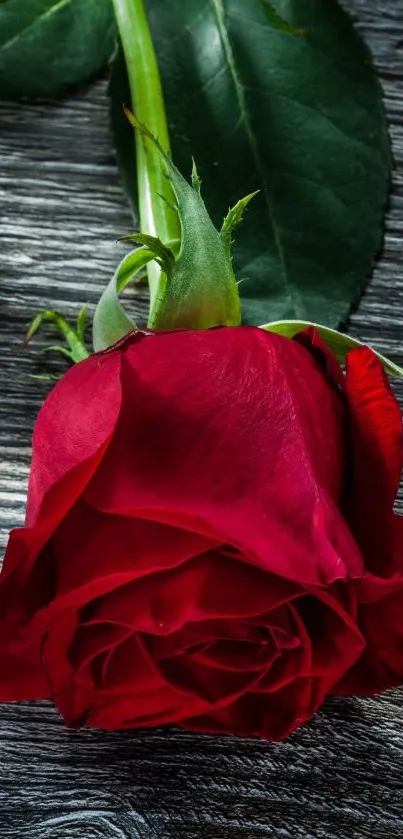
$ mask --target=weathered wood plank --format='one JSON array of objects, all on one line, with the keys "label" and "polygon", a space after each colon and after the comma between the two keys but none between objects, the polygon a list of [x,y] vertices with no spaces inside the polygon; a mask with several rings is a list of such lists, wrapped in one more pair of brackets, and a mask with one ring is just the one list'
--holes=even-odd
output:
[{"label": "weathered wood plank", "polygon": [[[91,731],[67,732],[50,703],[0,706],[0,785],[1,835],[8,839],[92,839],[238,838],[312,839],[401,837],[403,833],[403,706],[401,690],[373,700],[332,700],[313,722],[284,743],[272,745],[256,741],[196,736],[174,730],[110,735]],[[41,337],[28,354],[21,351],[21,338],[31,318],[44,306],[56,307],[70,316],[87,300],[93,305],[122,253],[114,239],[131,227],[130,214],[120,189],[107,124],[105,81],[101,81],[67,99],[20,107],[1,103],[0,184],[2,253],[0,315],[0,539],[4,546],[8,528],[22,523],[32,426],[49,385],[27,378],[28,373],[42,370]],[[377,265],[373,280],[351,320],[351,330],[403,364],[403,282],[400,269],[403,250],[403,0],[346,0],[371,46],[381,74],[393,141],[396,166],[383,255]],[[131,293],[136,312],[145,315],[144,293],[140,289]],[[58,360],[46,363],[53,370],[63,369]]]}]

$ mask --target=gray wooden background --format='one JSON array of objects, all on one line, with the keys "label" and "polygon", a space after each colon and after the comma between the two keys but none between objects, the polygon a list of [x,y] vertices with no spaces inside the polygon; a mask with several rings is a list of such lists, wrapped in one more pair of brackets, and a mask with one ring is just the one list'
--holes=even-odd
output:
[{"label": "gray wooden background", "polygon": [[[403,837],[403,691],[397,690],[376,699],[332,699],[310,724],[282,744],[191,735],[174,729],[108,734],[88,730],[75,733],[66,730],[51,703],[0,705],[0,837],[6,839],[251,839],[311,839]],[[51,361],[40,353],[42,338],[27,353],[21,350],[21,339],[32,317],[44,307],[55,307],[68,315],[76,313],[83,301],[94,303],[122,254],[115,237],[131,229],[130,214],[119,184],[108,127],[105,79],[100,81],[60,101],[47,101],[28,105],[0,104],[0,272],[0,540],[3,548],[9,527],[22,524],[30,451],[30,439],[36,413],[50,385],[27,378],[28,373],[63,369],[63,361]],[[371,283],[351,323],[351,330],[403,364],[403,87],[403,0],[345,0],[371,47],[381,76],[391,128],[396,166],[384,250]],[[135,311],[145,313],[144,293],[139,289],[132,294]]]}]

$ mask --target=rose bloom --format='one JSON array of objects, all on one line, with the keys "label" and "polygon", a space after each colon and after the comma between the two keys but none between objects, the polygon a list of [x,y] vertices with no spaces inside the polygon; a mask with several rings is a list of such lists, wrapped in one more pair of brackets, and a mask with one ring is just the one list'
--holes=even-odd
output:
[{"label": "rose bloom", "polygon": [[199,331],[136,333],[73,367],[53,389],[41,410],[34,433],[26,526],[11,533],[0,581],[1,633],[0,700],[52,697],[69,725],[110,729],[177,724],[192,730],[282,738],[311,716],[329,693],[371,693],[403,682],[403,520],[392,511],[403,462],[401,414],[377,357],[366,347],[349,352],[345,374],[313,329],[290,340],[251,326]]}]

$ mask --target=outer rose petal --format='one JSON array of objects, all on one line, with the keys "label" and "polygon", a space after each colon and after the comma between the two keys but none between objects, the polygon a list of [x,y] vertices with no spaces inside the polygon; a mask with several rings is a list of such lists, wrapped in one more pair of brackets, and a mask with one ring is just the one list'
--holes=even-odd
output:
[{"label": "outer rose petal", "polygon": [[381,364],[372,351],[365,347],[353,351],[347,355],[345,389],[348,401],[351,421],[353,473],[350,482],[351,488],[348,516],[351,527],[364,555],[365,567],[385,578],[397,571],[403,572],[403,544],[395,544],[393,504],[397,493],[403,464],[403,447],[402,418],[399,406],[393,394]]},{"label": "outer rose petal", "polygon": [[250,326],[194,332],[170,333],[147,336],[140,342],[122,344],[122,408],[117,432],[99,470],[85,493],[85,500],[99,510],[167,522],[181,527],[219,535],[223,541],[236,546],[252,564],[301,584],[324,585],[362,573],[362,558],[338,508],[343,472],[345,415],[340,397],[310,353],[295,342]]},{"label": "outer rose petal", "polygon": [[315,359],[324,369],[327,373],[330,379],[342,390],[344,386],[344,377],[342,369],[334,354],[323,340],[317,330],[313,327],[310,327],[294,335],[292,340],[307,348]]},{"label": "outer rose petal", "polygon": [[352,426],[355,468],[354,482],[357,489],[363,492],[364,497],[359,499],[361,503],[374,503],[373,494],[377,494],[377,500],[383,506],[392,506],[396,497],[403,466],[403,440],[401,411],[389,383],[381,362],[368,347],[356,348],[348,353],[346,363],[346,380],[345,389],[348,400]]},{"label": "outer rose petal", "polygon": [[[3,598],[0,604],[2,611],[1,618],[3,618],[0,634],[0,701],[11,701],[30,700],[49,697],[50,693],[48,684],[39,661],[32,663],[11,653],[14,625],[13,616],[5,621],[4,616],[11,604],[9,599],[12,595],[9,580],[5,579],[2,586]],[[25,543],[23,529],[15,529],[10,536],[7,551],[9,575],[18,576],[23,569],[27,551]]]},{"label": "outer rose petal", "polygon": [[[1,670],[0,679],[0,699],[29,699],[50,694],[44,677],[39,674],[39,663],[19,661],[12,653],[10,646],[13,631],[23,624],[29,610],[24,593],[25,586],[32,609],[40,607],[45,591],[44,585],[38,588],[38,600],[34,603],[35,592],[30,576],[38,561],[39,554],[57,526],[80,495],[97,468],[109,443],[119,415],[121,398],[120,377],[120,355],[116,353],[91,357],[72,368],[50,394],[40,412],[34,431],[33,454],[28,495],[27,526],[11,533],[4,559],[0,583],[0,613],[4,621],[0,634]],[[44,570],[43,582],[48,583],[50,570]]]},{"label": "outer rose petal", "polygon": [[403,518],[393,512],[392,507],[397,491],[402,468],[403,452],[402,420],[400,410],[380,363],[368,348],[353,350],[347,357],[346,391],[349,402],[353,440],[353,459],[354,467],[349,515],[352,529],[363,552],[368,574],[355,584],[359,608],[359,625],[366,642],[366,648],[358,662],[342,680],[334,692],[345,693],[370,694],[403,683]]},{"label": "outer rose petal", "polygon": [[[89,477],[88,470],[82,468],[109,442],[118,418],[121,399],[120,374],[120,352],[96,354],[71,368],[50,393],[39,414],[33,434],[33,452],[28,493],[26,524],[30,526],[37,522],[41,506],[45,502],[47,493],[63,478],[70,478],[64,483],[62,497],[63,515],[81,493]],[[47,508],[47,514],[54,506],[54,498]]]},{"label": "outer rose petal", "polygon": [[50,689],[43,671],[39,663],[31,663],[11,654],[9,648],[9,641],[3,632],[0,638],[0,701],[16,701],[31,700],[47,698],[50,696]]},{"label": "outer rose petal", "polygon": [[[13,532],[5,554],[0,584],[0,610],[2,602],[1,588],[5,579],[12,574],[21,583],[26,566],[31,567],[43,546],[73,505],[98,467],[109,443],[118,419],[121,402],[120,367],[120,354],[111,354],[95,355],[71,368],[51,392],[40,411],[33,435],[33,453],[28,492],[26,527]],[[20,546],[18,556],[16,550],[16,541]]]},{"label": "outer rose petal", "polygon": [[[344,677],[333,692],[337,694],[346,694],[369,695],[394,687],[400,686],[403,681],[403,582],[397,592],[373,603],[360,605],[360,618],[361,630],[367,642],[366,649],[356,664]],[[378,581],[373,581],[374,585],[379,589]],[[361,595],[365,597],[365,586]]]}]

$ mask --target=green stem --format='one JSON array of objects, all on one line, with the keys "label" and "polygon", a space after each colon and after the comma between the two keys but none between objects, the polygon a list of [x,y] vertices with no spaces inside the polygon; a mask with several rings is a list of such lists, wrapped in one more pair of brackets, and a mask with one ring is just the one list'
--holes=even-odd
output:
[{"label": "green stem", "polygon": [[[113,0],[115,15],[124,53],[131,93],[132,109],[138,118],[158,139],[164,150],[169,154],[170,150],[169,137],[162,90],[157,60],[144,7],[143,0]],[[180,225],[177,215],[166,202],[172,203],[174,198],[171,186],[161,166],[161,157],[156,146],[140,132],[135,131],[136,162],[139,200],[140,224],[142,232],[157,236],[164,242],[180,237]],[[158,265],[154,262],[148,265],[148,275],[152,308],[156,297],[160,294],[164,278]]]}]

